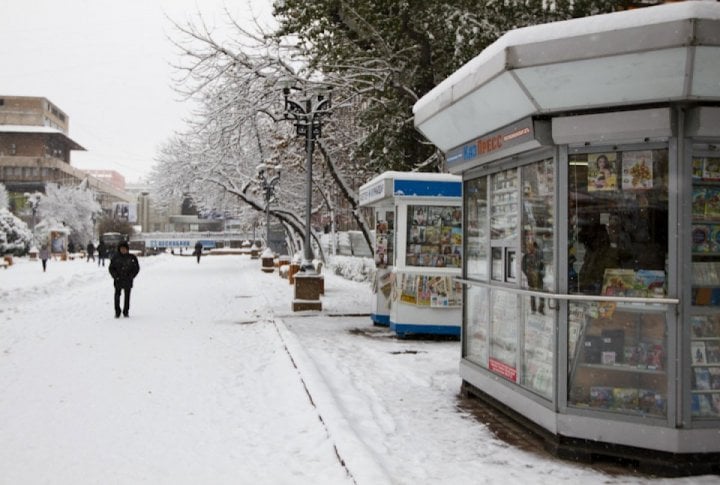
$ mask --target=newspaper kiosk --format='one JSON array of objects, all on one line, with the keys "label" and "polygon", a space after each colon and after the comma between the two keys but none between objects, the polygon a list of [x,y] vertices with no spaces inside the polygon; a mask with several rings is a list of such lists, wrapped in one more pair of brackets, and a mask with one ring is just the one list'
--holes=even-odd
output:
[{"label": "newspaper kiosk", "polygon": [[421,99],[414,107],[416,127],[445,152],[449,171],[463,176],[465,246],[462,281],[465,288],[460,372],[464,390],[533,425],[558,454],[590,459],[597,455],[618,456],[658,475],[716,473],[720,472],[720,149],[720,3],[690,1],[530,27],[509,32]]},{"label": "newspaper kiosk", "polygon": [[375,324],[387,325],[399,335],[418,334],[460,335],[462,286],[453,280],[460,275],[462,260],[461,178],[455,175],[426,173],[385,172],[360,187],[360,204],[375,210],[375,260],[377,269],[371,317]]}]

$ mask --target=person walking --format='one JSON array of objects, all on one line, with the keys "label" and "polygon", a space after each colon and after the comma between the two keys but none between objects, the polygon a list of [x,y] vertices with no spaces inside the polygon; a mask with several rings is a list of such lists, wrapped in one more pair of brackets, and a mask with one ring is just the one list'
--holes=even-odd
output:
[{"label": "person walking", "polygon": [[107,249],[103,240],[101,238],[97,247],[98,257],[98,266],[99,268],[102,264],[103,268],[105,265],[105,260],[107,256]]},{"label": "person walking", "polygon": [[88,262],[92,259],[94,262],[95,260],[94,254],[95,250],[95,247],[92,241],[91,241],[87,244],[86,248],[87,254],[87,258],[86,262]]},{"label": "person walking", "polygon": [[202,253],[203,247],[202,243],[199,240],[195,245],[194,249],[195,248],[194,254],[195,254],[197,259],[197,263],[199,264]]},{"label": "person walking", "polygon": [[46,272],[47,262],[49,258],[49,250],[47,246],[45,245],[40,249],[39,253],[39,257],[42,263],[43,272]]},{"label": "person walking", "polygon": [[118,251],[111,260],[109,266],[109,272],[113,278],[115,291],[114,298],[115,317],[118,319],[121,313],[120,298],[121,292],[124,292],[124,304],[122,308],[122,313],[125,317],[129,317],[130,295],[134,279],[140,270],[139,263],[136,256],[129,253],[129,247],[128,243],[123,241],[118,246]]}]

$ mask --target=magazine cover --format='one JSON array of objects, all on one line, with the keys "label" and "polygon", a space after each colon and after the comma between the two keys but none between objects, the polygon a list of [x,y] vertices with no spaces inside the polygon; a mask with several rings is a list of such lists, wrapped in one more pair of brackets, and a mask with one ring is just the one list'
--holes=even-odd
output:
[{"label": "magazine cover", "polygon": [[622,189],[634,189],[641,190],[653,188],[653,163],[651,151],[631,151],[623,153],[622,162]]},{"label": "magazine cover", "polygon": [[618,189],[617,176],[617,167],[616,152],[611,153],[593,154],[588,155],[588,191],[613,191]]},{"label": "magazine cover", "polygon": [[602,290],[602,295],[609,296],[632,296],[636,284],[635,273],[632,269],[605,269]]},{"label": "magazine cover", "polygon": [[639,393],[637,388],[613,388],[613,406],[619,409],[626,409],[630,410],[638,408]]},{"label": "magazine cover", "polygon": [[[707,158],[701,159],[703,162],[702,175],[702,179],[707,181],[711,181],[720,180],[720,158]],[[693,177],[695,173],[695,160],[693,160]]]},{"label": "magazine cover", "polygon": [[702,180],[704,171],[704,166],[705,158],[693,158],[692,165],[692,180]]},{"label": "magazine cover", "polygon": [[706,344],[706,355],[707,363],[711,364],[715,364],[720,363],[720,341],[707,341]]},{"label": "magazine cover", "polygon": [[705,342],[699,341],[692,341],[691,344],[692,364],[706,364],[706,355]]},{"label": "magazine cover", "polygon": [[659,297],[665,297],[665,292],[664,288],[665,284],[665,272],[660,270],[648,270],[640,269],[635,274],[638,293],[636,296]]},{"label": "magazine cover", "polygon": [[694,390],[710,390],[710,373],[706,367],[697,367],[692,370],[694,371],[695,383]]},{"label": "magazine cover", "polygon": [[706,191],[705,187],[700,187],[694,186],[692,193],[692,217],[703,218],[705,217],[706,203]]},{"label": "magazine cover", "polygon": [[401,281],[401,288],[400,301],[411,304],[417,304],[417,292],[416,279],[414,275],[403,274]]},{"label": "magazine cover", "polygon": [[692,253],[700,253],[711,252],[710,226],[703,224],[694,224],[691,229],[692,247]]},{"label": "magazine cover", "polygon": [[691,322],[692,334],[693,338],[701,338],[705,337],[705,329],[709,327],[708,316],[694,315],[690,317]]},{"label": "magazine cover", "polygon": [[613,388],[609,387],[603,387],[598,386],[590,388],[590,405],[594,407],[603,408],[608,408],[612,406],[613,402]]},{"label": "magazine cover", "polygon": [[720,188],[714,187],[706,187],[705,192],[705,217],[709,219],[720,219]]},{"label": "magazine cover", "polygon": [[709,367],[708,370],[710,378],[710,389],[715,390],[720,390],[720,367]]}]

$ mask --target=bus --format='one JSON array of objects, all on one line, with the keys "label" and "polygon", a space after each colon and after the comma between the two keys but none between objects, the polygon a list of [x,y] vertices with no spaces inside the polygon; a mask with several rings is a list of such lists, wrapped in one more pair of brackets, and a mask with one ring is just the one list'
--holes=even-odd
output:
[{"label": "bus", "polygon": [[125,235],[118,232],[107,232],[102,234],[101,241],[105,244],[106,254],[108,258],[112,258],[118,250],[118,246],[120,242],[127,241],[127,237]]}]

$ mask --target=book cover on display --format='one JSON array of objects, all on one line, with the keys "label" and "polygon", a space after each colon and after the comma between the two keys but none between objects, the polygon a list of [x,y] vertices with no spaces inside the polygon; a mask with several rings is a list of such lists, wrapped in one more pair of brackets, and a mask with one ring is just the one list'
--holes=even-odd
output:
[{"label": "book cover on display", "polygon": [[638,409],[638,405],[639,393],[637,388],[621,388],[617,387],[613,389],[613,407],[620,409],[631,410]]},{"label": "book cover on display", "polygon": [[651,151],[629,151],[623,153],[622,162],[622,189],[639,190],[651,189],[653,186],[653,163]]},{"label": "book cover on display", "polygon": [[692,364],[706,364],[706,355],[705,342],[699,341],[691,341],[691,346]]},{"label": "book cover on display", "polygon": [[704,253],[711,252],[712,248],[710,236],[710,226],[705,224],[694,224],[691,229],[692,247],[692,252],[697,253]]},{"label": "book cover on display", "polygon": [[650,270],[640,269],[635,272],[636,288],[637,292],[635,296],[642,297],[665,297],[665,272],[660,270]]},{"label": "book cover on display", "polygon": [[403,274],[401,281],[401,288],[400,301],[411,304],[417,304],[417,292],[416,279],[414,275]]},{"label": "book cover on display", "polygon": [[588,191],[614,191],[618,189],[617,174],[617,167],[616,152],[611,153],[593,154],[588,155]]}]

